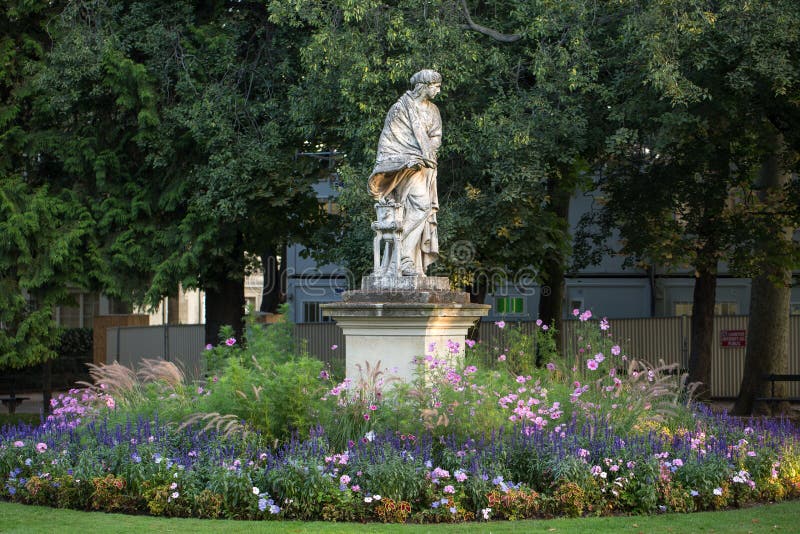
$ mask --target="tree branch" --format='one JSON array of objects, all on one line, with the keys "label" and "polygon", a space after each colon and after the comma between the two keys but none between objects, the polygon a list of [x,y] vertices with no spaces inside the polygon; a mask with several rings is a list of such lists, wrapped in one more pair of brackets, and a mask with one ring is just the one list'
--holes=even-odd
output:
[{"label": "tree branch", "polygon": [[466,29],[472,30],[481,33],[501,42],[509,43],[514,42],[522,38],[522,34],[504,34],[492,29],[475,23],[472,19],[470,15],[466,0],[461,0],[461,3],[464,15],[467,21],[467,25],[463,26]]}]

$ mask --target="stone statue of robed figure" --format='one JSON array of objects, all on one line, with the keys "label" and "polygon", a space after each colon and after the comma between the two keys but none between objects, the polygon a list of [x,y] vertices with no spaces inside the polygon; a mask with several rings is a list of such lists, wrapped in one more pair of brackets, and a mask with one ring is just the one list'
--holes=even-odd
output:
[{"label": "stone statue of robed figure", "polygon": [[[377,221],[372,226],[376,232],[375,253],[376,274],[395,276],[425,276],[425,269],[438,258],[437,214],[438,208],[437,181],[437,151],[441,144],[442,126],[438,109],[431,100],[440,92],[442,77],[438,72],[427,69],[415,73],[410,80],[412,89],[403,94],[389,110],[379,140],[375,167],[368,181],[369,191],[376,200]],[[385,242],[383,258],[379,259],[381,242]]]}]

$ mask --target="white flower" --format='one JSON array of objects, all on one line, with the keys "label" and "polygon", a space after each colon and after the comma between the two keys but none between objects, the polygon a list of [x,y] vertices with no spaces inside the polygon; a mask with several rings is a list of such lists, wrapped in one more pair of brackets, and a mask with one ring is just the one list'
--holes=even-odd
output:
[{"label": "white flower", "polygon": [[376,494],[375,496],[374,494],[374,499],[377,501],[381,500],[381,496]]},{"label": "white flower", "polygon": [[722,494],[722,489],[720,488],[716,488],[713,490],[713,494],[719,496],[723,495]]},{"label": "white flower", "polygon": [[371,430],[372,431],[367,432],[364,437],[370,442],[372,442],[375,438],[375,432]]},{"label": "white flower", "polygon": [[365,503],[372,503],[373,499],[374,498],[367,496],[369,497],[365,497],[364,500]]},{"label": "white flower", "polygon": [[254,495],[258,495],[260,494],[260,490],[259,488],[254,486],[253,488],[252,486],[252,492]]},{"label": "white flower", "polygon": [[491,508],[489,507],[488,507],[481,510],[482,515],[485,520],[488,520],[490,517],[491,512]]}]

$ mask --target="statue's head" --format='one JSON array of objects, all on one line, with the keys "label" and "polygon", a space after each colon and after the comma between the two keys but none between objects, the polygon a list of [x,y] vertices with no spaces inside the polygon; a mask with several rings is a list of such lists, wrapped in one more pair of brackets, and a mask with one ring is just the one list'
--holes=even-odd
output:
[{"label": "statue's head", "polygon": [[430,69],[424,69],[417,72],[410,78],[410,82],[413,87],[413,92],[418,95],[424,90],[428,89],[428,97],[432,98],[438,94],[440,86],[442,82],[442,78],[441,74],[434,70]]}]

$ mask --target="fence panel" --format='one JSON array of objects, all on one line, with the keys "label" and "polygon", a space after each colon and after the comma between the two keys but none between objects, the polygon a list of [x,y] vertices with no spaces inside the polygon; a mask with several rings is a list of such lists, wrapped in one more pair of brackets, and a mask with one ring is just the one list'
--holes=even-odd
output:
[{"label": "fence panel", "polygon": [[[718,316],[714,318],[711,356],[712,360],[711,371],[711,396],[719,398],[732,398],[738,396],[739,389],[743,375],[744,363],[746,348],[745,344],[749,321],[749,316]],[[738,333],[744,336],[742,339]]]},{"label": "fence panel", "polygon": [[165,326],[115,327],[107,328],[106,364],[115,362],[133,369],[138,369],[144,359],[166,360],[175,363],[185,374],[188,380],[193,380],[202,376],[202,354],[204,338],[204,325],[169,325]]},{"label": "fence panel", "polygon": [[340,372],[344,372],[345,364],[345,338],[340,328],[333,322],[322,322],[320,323],[303,323],[295,324],[294,329],[295,339],[299,346],[304,346],[310,355],[321,360]]}]

